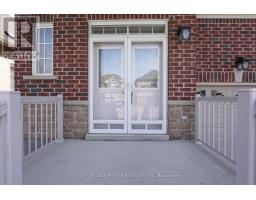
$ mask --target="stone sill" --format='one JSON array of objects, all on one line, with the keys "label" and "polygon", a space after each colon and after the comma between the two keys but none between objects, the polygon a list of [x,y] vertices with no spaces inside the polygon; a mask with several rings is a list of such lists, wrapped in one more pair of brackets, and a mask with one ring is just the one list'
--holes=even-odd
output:
[{"label": "stone sill", "polygon": [[195,104],[195,101],[189,100],[169,100],[168,103],[168,105],[179,106],[190,106]]},{"label": "stone sill", "polygon": [[49,75],[34,75],[30,76],[23,76],[23,79],[26,80],[53,80],[57,79],[57,76]]},{"label": "stone sill", "polygon": [[66,105],[82,105],[83,107],[83,105],[87,106],[88,105],[88,101],[86,100],[83,101],[79,100],[68,100],[63,102],[65,106]]},{"label": "stone sill", "polygon": [[238,82],[228,82],[230,83],[226,82],[199,82],[195,84],[198,86],[256,86],[256,81],[255,83],[241,82],[242,83]]}]

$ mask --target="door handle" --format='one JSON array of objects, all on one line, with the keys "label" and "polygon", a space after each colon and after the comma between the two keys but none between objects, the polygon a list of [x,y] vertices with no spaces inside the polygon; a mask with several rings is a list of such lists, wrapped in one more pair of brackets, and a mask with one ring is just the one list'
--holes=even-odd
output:
[{"label": "door handle", "polygon": [[133,104],[133,92],[131,90],[131,104]]}]

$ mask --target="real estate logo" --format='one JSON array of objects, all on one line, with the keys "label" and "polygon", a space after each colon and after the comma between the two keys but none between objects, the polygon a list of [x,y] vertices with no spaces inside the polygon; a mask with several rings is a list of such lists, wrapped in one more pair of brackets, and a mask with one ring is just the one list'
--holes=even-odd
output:
[{"label": "real estate logo", "polygon": [[5,58],[15,60],[31,60],[34,58],[36,58],[37,54],[33,45],[33,32],[34,24],[39,23],[40,21],[40,17],[38,16],[25,16],[20,15],[17,17],[8,15],[4,15],[2,20],[3,26],[2,35],[3,33],[2,48],[2,56]]}]

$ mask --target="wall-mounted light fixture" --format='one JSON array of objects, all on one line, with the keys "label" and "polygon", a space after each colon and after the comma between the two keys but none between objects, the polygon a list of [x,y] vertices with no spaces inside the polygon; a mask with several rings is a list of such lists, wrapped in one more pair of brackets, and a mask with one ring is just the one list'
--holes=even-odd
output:
[{"label": "wall-mounted light fixture", "polygon": [[254,58],[247,58],[239,56],[240,57],[236,57],[236,68],[239,70],[244,70],[248,69],[249,66],[249,62],[252,61],[256,61],[256,59]]},{"label": "wall-mounted light fixture", "polygon": [[181,26],[183,27],[179,27],[178,30],[178,36],[180,41],[188,41],[190,39],[191,35],[191,27]]}]

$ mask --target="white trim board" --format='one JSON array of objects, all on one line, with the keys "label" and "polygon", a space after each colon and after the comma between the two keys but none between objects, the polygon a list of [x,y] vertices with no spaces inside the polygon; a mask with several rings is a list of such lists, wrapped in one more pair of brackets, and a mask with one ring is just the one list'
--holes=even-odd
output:
[{"label": "white trim board", "polygon": [[256,19],[256,14],[198,14],[197,13],[196,18],[209,19]]},{"label": "white trim board", "polygon": [[[149,19],[145,20],[138,19],[134,20],[88,20],[88,24],[89,26],[88,30],[89,34],[89,38],[106,38],[110,37],[111,38],[113,37],[118,38],[122,38],[120,39],[127,37],[137,38],[137,37],[141,38],[154,37],[168,37],[168,23],[169,19]],[[126,32],[128,33],[112,34],[92,34],[92,26],[128,26],[131,25],[165,25],[165,33],[142,33],[138,34],[136,33],[132,33]]]},{"label": "white trim board", "polygon": [[150,25],[153,24],[157,24],[168,25],[168,23],[169,19],[143,19],[145,20],[141,19],[131,20],[124,19],[122,20],[88,20],[88,22],[89,26],[98,25],[133,25],[146,24]]},{"label": "white trim board", "polygon": [[[94,103],[93,98],[93,94],[94,86],[93,88],[94,76],[93,67],[94,65],[93,60],[94,60],[93,56],[94,52],[94,43],[101,42],[121,42],[124,44],[124,48],[126,52],[131,52],[131,46],[132,42],[150,42],[150,43],[154,42],[161,43],[162,46],[163,56],[162,60],[163,64],[163,102],[163,111],[162,130],[150,130],[150,134],[166,134],[167,130],[167,83],[167,68],[167,38],[163,37],[138,38],[128,37],[107,37],[101,36],[103,37],[89,37],[89,78],[89,102],[88,100],[89,106],[88,105],[89,115],[89,133],[97,134],[102,133],[109,133],[114,134],[121,133],[119,129],[116,130],[104,129],[104,132],[102,129],[96,130],[93,127],[94,122],[96,122],[93,118],[93,107]],[[130,73],[128,73],[128,79],[125,88],[127,86],[125,94],[127,93],[128,97],[125,102],[131,102],[131,87],[128,87],[130,80]],[[131,134],[140,134],[145,133],[145,130],[136,132],[131,132],[125,127],[122,133],[127,134],[127,130]],[[126,65],[131,66],[130,60],[131,56],[130,54],[124,57]],[[126,118],[125,122],[125,126],[130,124]],[[125,106],[126,110],[128,106]]]},{"label": "white trim board", "polygon": [[26,80],[53,80],[57,79],[57,76],[51,75],[31,75],[27,76],[23,76],[23,79]]}]

